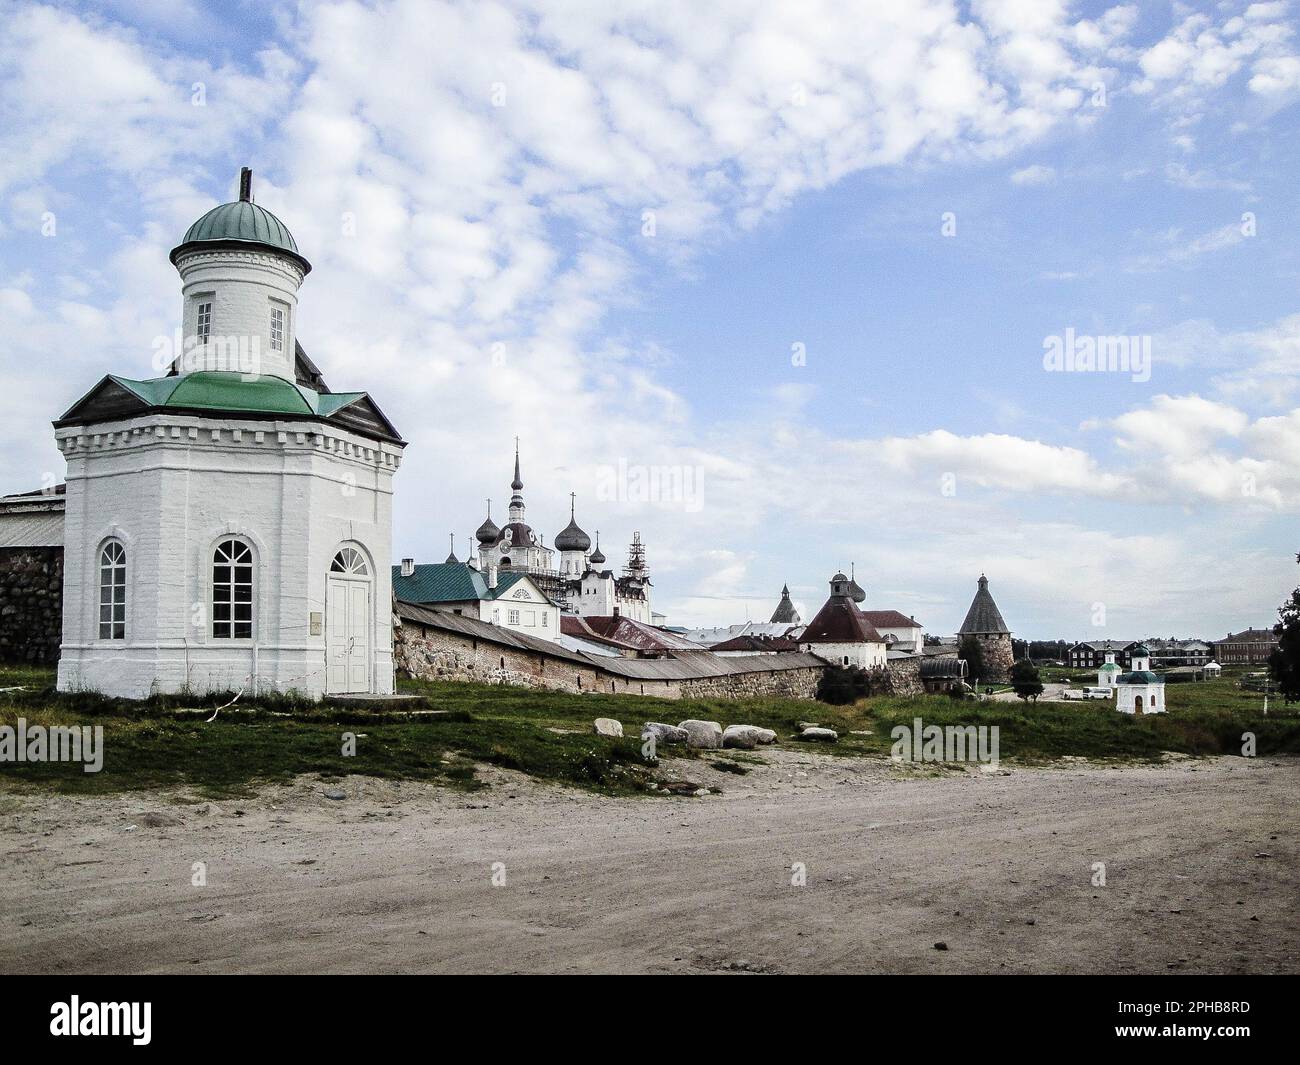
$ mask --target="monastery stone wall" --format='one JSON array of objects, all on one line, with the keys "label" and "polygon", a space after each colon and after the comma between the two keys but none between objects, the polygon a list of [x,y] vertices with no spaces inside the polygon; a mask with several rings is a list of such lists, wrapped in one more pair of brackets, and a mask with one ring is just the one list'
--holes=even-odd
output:
[{"label": "monastery stone wall", "polygon": [[0,549],[0,662],[51,665],[59,660],[62,625],[63,547],[17,547]]},{"label": "monastery stone wall", "polygon": [[813,699],[822,667],[805,667],[681,680],[645,680],[630,678],[545,652],[520,649],[426,626],[408,619],[394,619],[394,663],[399,675],[416,679],[462,681],[532,687],[577,693],[590,692],[643,695],[669,699],[692,698],[738,698],[772,696]]},{"label": "monastery stone wall", "polygon": [[897,660],[890,662],[885,672],[887,679],[887,690],[880,694],[908,696],[923,694],[925,690],[920,677],[921,658]]}]

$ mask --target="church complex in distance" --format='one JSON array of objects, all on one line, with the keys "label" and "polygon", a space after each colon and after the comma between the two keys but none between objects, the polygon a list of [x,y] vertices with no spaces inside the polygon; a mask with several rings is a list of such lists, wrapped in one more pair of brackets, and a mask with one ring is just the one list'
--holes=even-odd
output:
[{"label": "church complex in distance", "polygon": [[[18,567],[20,584],[35,572],[42,587],[0,606],[0,655],[23,642],[5,629],[11,615],[49,647],[58,634],[58,688],[140,699],[159,692],[294,691],[312,697],[393,694],[396,669],[422,676],[666,696],[780,693],[809,698],[828,664],[869,670],[884,691],[956,690],[966,674],[952,644],[927,647],[920,622],[895,610],[862,610],[865,594],[852,575],[834,574],[826,603],[804,624],[786,586],[769,623],[708,630],[667,629],[651,604],[652,585],[641,536],[634,532],[617,576],[595,538],[579,525],[572,495],[569,522],[549,547],[527,522],[518,440],[506,523],[498,527],[488,510],[462,563],[453,549],[443,563],[391,562],[393,479],[407,444],[367,392],[334,392],[298,342],[298,291],[311,269],[284,223],[253,200],[251,171],[243,168],[238,199],[211,209],[191,226],[170,256],[181,281],[183,350],[171,353],[164,376],[141,380],[109,373],[54,422],[56,442],[67,463],[66,487],[0,500],[0,565]],[[983,578],[959,635],[979,640],[991,680],[1003,679],[1011,663],[1011,635]]]}]

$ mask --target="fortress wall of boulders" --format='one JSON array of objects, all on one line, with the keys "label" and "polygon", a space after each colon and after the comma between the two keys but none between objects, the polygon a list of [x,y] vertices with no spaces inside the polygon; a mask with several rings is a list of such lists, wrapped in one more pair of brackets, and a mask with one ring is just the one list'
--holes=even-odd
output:
[{"label": "fortress wall of boulders", "polygon": [[63,549],[59,547],[0,547],[0,662],[53,666],[59,659],[62,623],[63,569]]}]

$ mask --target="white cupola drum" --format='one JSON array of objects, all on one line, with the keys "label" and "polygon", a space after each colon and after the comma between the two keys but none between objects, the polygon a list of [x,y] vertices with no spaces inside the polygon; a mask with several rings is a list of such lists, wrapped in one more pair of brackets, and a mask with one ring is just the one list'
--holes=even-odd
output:
[{"label": "white cupola drum", "polygon": [[311,265],[298,251],[292,234],[277,217],[253,201],[251,169],[241,169],[239,199],[210,209],[189,228],[180,244],[169,255],[183,282],[182,332],[185,349],[173,364],[174,372],[183,374],[201,370],[222,370],[276,376],[293,382],[295,375],[297,293]]}]

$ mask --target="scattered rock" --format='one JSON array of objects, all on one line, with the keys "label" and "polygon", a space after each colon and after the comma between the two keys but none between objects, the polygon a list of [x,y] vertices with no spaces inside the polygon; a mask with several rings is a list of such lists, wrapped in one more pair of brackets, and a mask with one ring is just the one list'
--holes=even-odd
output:
[{"label": "scattered rock", "polygon": [[933,944],[934,949],[941,951],[946,951],[949,949],[947,943],[942,941],[940,941]]},{"label": "scattered rock", "polygon": [[1262,851],[1254,854],[1254,858],[1259,859],[1266,859],[1271,858],[1274,856],[1269,852]]},{"label": "scattered rock", "polygon": [[594,722],[594,729],[596,734],[611,737],[623,737],[623,728],[620,722],[614,719],[606,718],[597,718]]},{"label": "scattered rock", "polygon": [[727,748],[732,748],[749,750],[758,746],[761,741],[760,736],[762,732],[767,731],[751,725],[729,725],[722,734],[722,747]]},{"label": "scattered rock", "polygon": [[210,802],[205,802],[197,805],[194,809],[194,813],[199,816],[220,816],[221,810],[217,804]]},{"label": "scattered rock", "polygon": [[643,740],[652,734],[657,744],[669,745],[684,744],[688,743],[688,734],[686,730],[680,727],[658,722],[646,722],[640,735]]},{"label": "scattered rock", "polygon": [[323,792],[325,798],[333,800],[343,800],[347,797],[345,792],[340,789],[328,789]]},{"label": "scattered rock", "polygon": [[695,797],[703,797],[707,796],[711,794],[710,789],[701,787],[703,788],[699,788],[693,793]]},{"label": "scattered rock", "polygon": [[678,727],[686,732],[688,747],[702,749],[717,749],[722,746],[723,732],[721,724],[715,721],[707,721],[691,719],[680,722]]},{"label": "scattered rock", "polygon": [[152,828],[179,826],[185,823],[179,815],[173,813],[160,811],[152,811],[144,814],[139,818],[139,823],[145,827]]},{"label": "scattered rock", "polygon": [[810,726],[803,729],[800,735],[800,739],[828,742],[837,742],[838,738],[838,733],[832,729],[815,726]]},{"label": "scattered rock", "polygon": [[802,731],[811,728],[816,728],[820,727],[818,722],[799,721],[795,723],[798,730]]},{"label": "scattered rock", "polygon": [[660,789],[671,794],[680,795],[695,795],[700,789],[699,785],[695,783],[687,781],[664,781],[660,783]]}]

